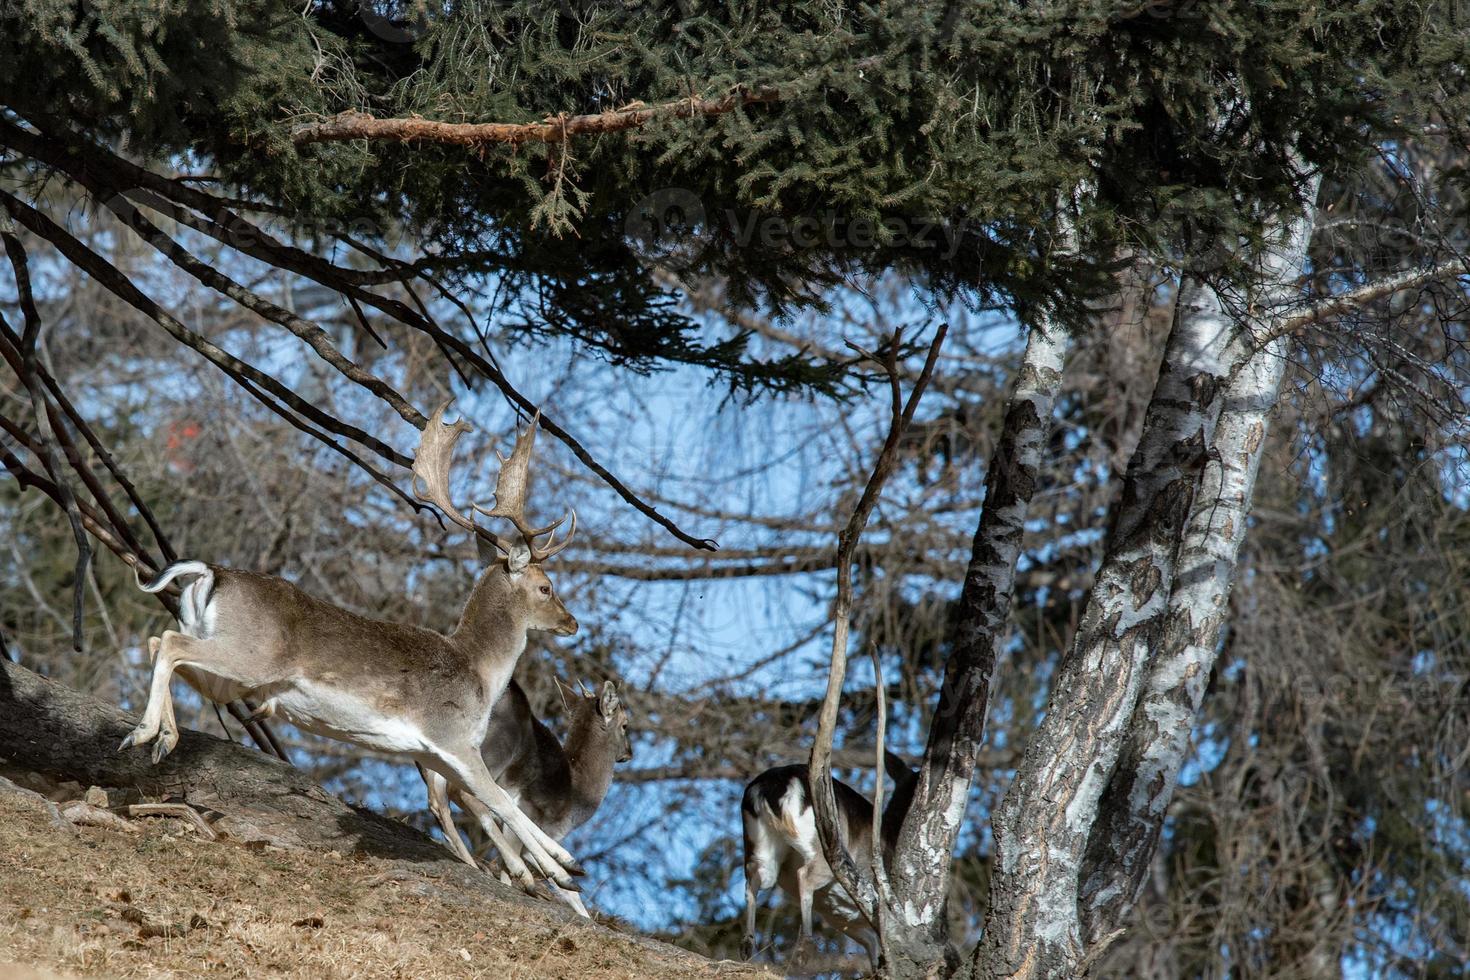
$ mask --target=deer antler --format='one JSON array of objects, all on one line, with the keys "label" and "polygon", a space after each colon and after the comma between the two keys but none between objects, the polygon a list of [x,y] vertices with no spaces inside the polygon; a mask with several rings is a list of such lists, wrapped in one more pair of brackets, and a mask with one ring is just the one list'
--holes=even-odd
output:
[{"label": "deer antler", "polygon": [[[474,428],[461,419],[446,426],[442,417],[452,402],[451,398],[436,410],[427,423],[412,465],[414,495],[417,499],[435,505],[454,523],[479,535],[513,558],[522,551],[529,562],[540,563],[564,549],[576,531],[576,515],[572,510],[570,528],[562,542],[554,543],[554,534],[565,518],[543,528],[531,528],[524,515],[529,479],[529,469],[539,411],[533,417],[530,428],[517,434],[514,450],[508,458],[496,453],[502,462],[496,485],[496,506],[488,510],[471,502],[472,516],[466,516],[453,504],[448,485],[454,446],[460,436]],[[510,520],[523,538],[525,547],[506,541],[473,519],[473,512]],[[536,548],[535,538],[551,534],[545,548]]]},{"label": "deer antler", "polygon": [[[570,511],[571,524],[565,537],[560,543],[554,543],[555,530],[566,521],[566,517],[542,528],[532,528],[525,516],[526,499],[529,486],[529,470],[540,413],[538,409],[533,416],[528,428],[517,433],[515,445],[509,458],[496,451],[502,465],[497,479],[495,507],[487,510],[476,504],[471,507],[487,517],[499,517],[509,520],[518,530],[531,554],[531,562],[540,563],[563,550],[571,540],[576,528],[576,511]],[[535,546],[535,538],[550,534],[545,549]]]},{"label": "deer antler", "polygon": [[[448,485],[454,447],[459,437],[474,428],[461,418],[450,425],[444,425],[443,415],[452,403],[451,399],[444,403],[433,413],[425,427],[412,465],[414,497],[422,501],[435,505],[454,523],[485,538],[507,554],[512,548],[490,529],[481,526],[458,510],[451,498]],[[425,486],[420,490],[420,480]]]}]

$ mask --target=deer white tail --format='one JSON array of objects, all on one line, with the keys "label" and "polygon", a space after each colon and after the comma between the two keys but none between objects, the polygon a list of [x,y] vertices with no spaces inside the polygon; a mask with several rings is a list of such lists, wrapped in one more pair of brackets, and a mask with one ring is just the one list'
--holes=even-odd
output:
[{"label": "deer white tail", "polygon": [[206,635],[206,614],[214,583],[214,572],[202,561],[176,561],[163,569],[154,579],[145,583],[135,576],[139,589],[149,593],[161,592],[175,577],[196,577],[194,581],[183,587],[180,601],[179,616],[181,632],[202,638]]},{"label": "deer white tail", "polygon": [[799,778],[793,777],[779,803],[779,816],[780,824],[792,841],[799,840],[802,836],[802,819],[809,809],[802,782]]}]

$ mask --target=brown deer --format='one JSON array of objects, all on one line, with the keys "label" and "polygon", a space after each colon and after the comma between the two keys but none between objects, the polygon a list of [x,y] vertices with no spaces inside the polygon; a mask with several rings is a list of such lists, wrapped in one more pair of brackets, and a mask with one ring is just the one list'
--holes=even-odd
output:
[{"label": "brown deer", "polygon": [[[591,818],[599,808],[612,783],[615,765],[632,760],[627,713],[613,681],[606,681],[599,692],[579,694],[558,683],[569,718],[565,745],[534,715],[522,687],[513,679],[493,711],[481,752],[488,769],[537,826],[558,841]],[[451,791],[440,775],[420,769],[429,790],[430,805],[447,840],[464,862],[475,864],[474,858],[460,837],[448,805],[451,794],[462,808],[466,804],[458,790]],[[578,895],[551,886],[554,891],[584,917],[588,914]]]},{"label": "brown deer", "polygon": [[[280,715],[298,728],[411,760],[455,786],[492,840],[502,847],[508,869],[528,889],[534,885],[527,863],[566,890],[578,890],[569,875],[583,873],[570,854],[526,816],[486,767],[480,752],[494,705],[504,691],[532,629],[569,637],[579,625],[557,596],[541,564],[567,546],[577,525],[574,512],[565,538],[555,544],[555,531],[563,522],[536,529],[525,518],[526,493],[538,415],[518,438],[510,458],[501,457],[494,509],[472,509],[513,523],[521,540],[503,539],[465,515],[451,502],[448,483],[454,443],[470,426],[461,420],[448,427],[442,422],[448,401],[429,419],[413,463],[414,494],[495,547],[498,557],[480,574],[454,630],[447,635],[419,627],[372,620],[312,597],[283,579],[194,561],[175,562],[142,588],[155,593],[175,578],[189,579],[180,601],[179,628],[150,641],[154,672],[142,720],[120,748],[154,742],[155,762],[172,750],[179,739],[169,687],[173,672],[180,671],[206,696],[221,703],[247,696],[261,703],[258,717]],[[516,848],[501,834],[497,819],[519,840]],[[534,543],[547,534],[545,548]]]},{"label": "brown deer", "polygon": [[[808,766],[788,765],[765,770],[747,785],[741,804],[743,831],[746,904],[741,954],[748,960],[756,953],[755,919],[760,893],[778,885],[786,895],[797,899],[800,915],[800,933],[794,960],[800,957],[812,944],[812,912],[861,945],[876,967],[879,949],[873,930],[846,891],[835,879],[822,851],[812,806]],[[839,838],[859,869],[870,874],[873,856],[872,830],[874,809],[872,802],[847,785],[834,778]],[[912,801],[918,775],[897,755],[885,751],[885,768],[894,781],[895,788],[882,816],[880,833],[885,866],[890,859],[901,827]]]}]

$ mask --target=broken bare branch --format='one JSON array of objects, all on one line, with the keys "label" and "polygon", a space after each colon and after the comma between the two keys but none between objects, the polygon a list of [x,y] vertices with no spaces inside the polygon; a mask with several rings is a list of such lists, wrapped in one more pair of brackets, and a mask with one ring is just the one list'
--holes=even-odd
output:
[{"label": "broken bare branch", "polygon": [[408,143],[430,143],[476,147],[490,144],[563,143],[578,136],[620,132],[643,127],[660,118],[689,118],[719,116],[749,105],[780,101],[780,91],[772,86],[753,90],[738,87],[718,99],[705,99],[696,95],[651,107],[640,103],[603,113],[548,116],[540,123],[452,123],[414,117],[378,119],[365,112],[349,111],[321,121],[301,124],[292,129],[291,140],[298,147],[310,144],[362,140]]}]

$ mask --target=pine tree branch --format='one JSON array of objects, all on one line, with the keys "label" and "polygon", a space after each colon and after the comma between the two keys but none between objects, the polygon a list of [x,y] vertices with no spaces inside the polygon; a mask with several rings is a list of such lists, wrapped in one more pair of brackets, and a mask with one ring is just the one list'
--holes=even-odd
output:
[{"label": "pine tree branch", "polygon": [[[406,326],[429,336],[447,357],[453,351],[529,416],[539,408],[514,386],[495,363],[428,316],[397,299],[382,296],[360,285],[362,272],[342,268],[312,254],[279,241],[267,231],[224,206],[221,200],[163,177],[113,154],[105,147],[61,133],[33,133],[0,118],[0,141],[50,166],[85,188],[95,185],[118,194],[137,187],[152,191],[162,199],[139,201],[237,251],[283,270],[293,272],[387,315]],[[691,535],[636,494],[602,464],[574,436],[543,411],[540,426],[567,446],[578,460],[635,509],[696,550],[716,551],[716,541]],[[129,303],[139,291],[121,274],[58,227],[52,235],[34,232],[61,247],[58,237],[68,242],[62,253]],[[420,507],[375,469],[335,442],[323,439],[333,450],[343,453],[416,508]],[[174,319],[149,299],[147,313],[167,328]],[[268,401],[251,384],[240,384],[279,414],[284,410]],[[408,460],[395,454],[387,457],[407,467]],[[104,267],[114,275],[97,275],[92,269]],[[302,428],[299,418],[283,414],[295,426]],[[198,344],[184,342],[209,356]],[[209,358],[229,374],[229,367]],[[169,323],[153,315],[155,308]],[[355,435],[339,432],[362,443]],[[48,222],[37,213],[35,221]],[[290,398],[279,396],[294,408]]]},{"label": "pine tree branch", "polygon": [[414,117],[379,119],[365,112],[348,111],[321,121],[297,125],[290,135],[297,147],[310,144],[362,140],[408,143],[430,143],[481,147],[488,144],[564,143],[577,136],[613,133],[641,128],[658,119],[709,117],[722,115],[748,105],[780,101],[780,91],[772,86],[751,91],[739,86],[725,96],[711,100],[694,95],[671,102],[650,106],[637,103],[625,108],[594,114],[548,116],[540,123],[452,123]]}]

